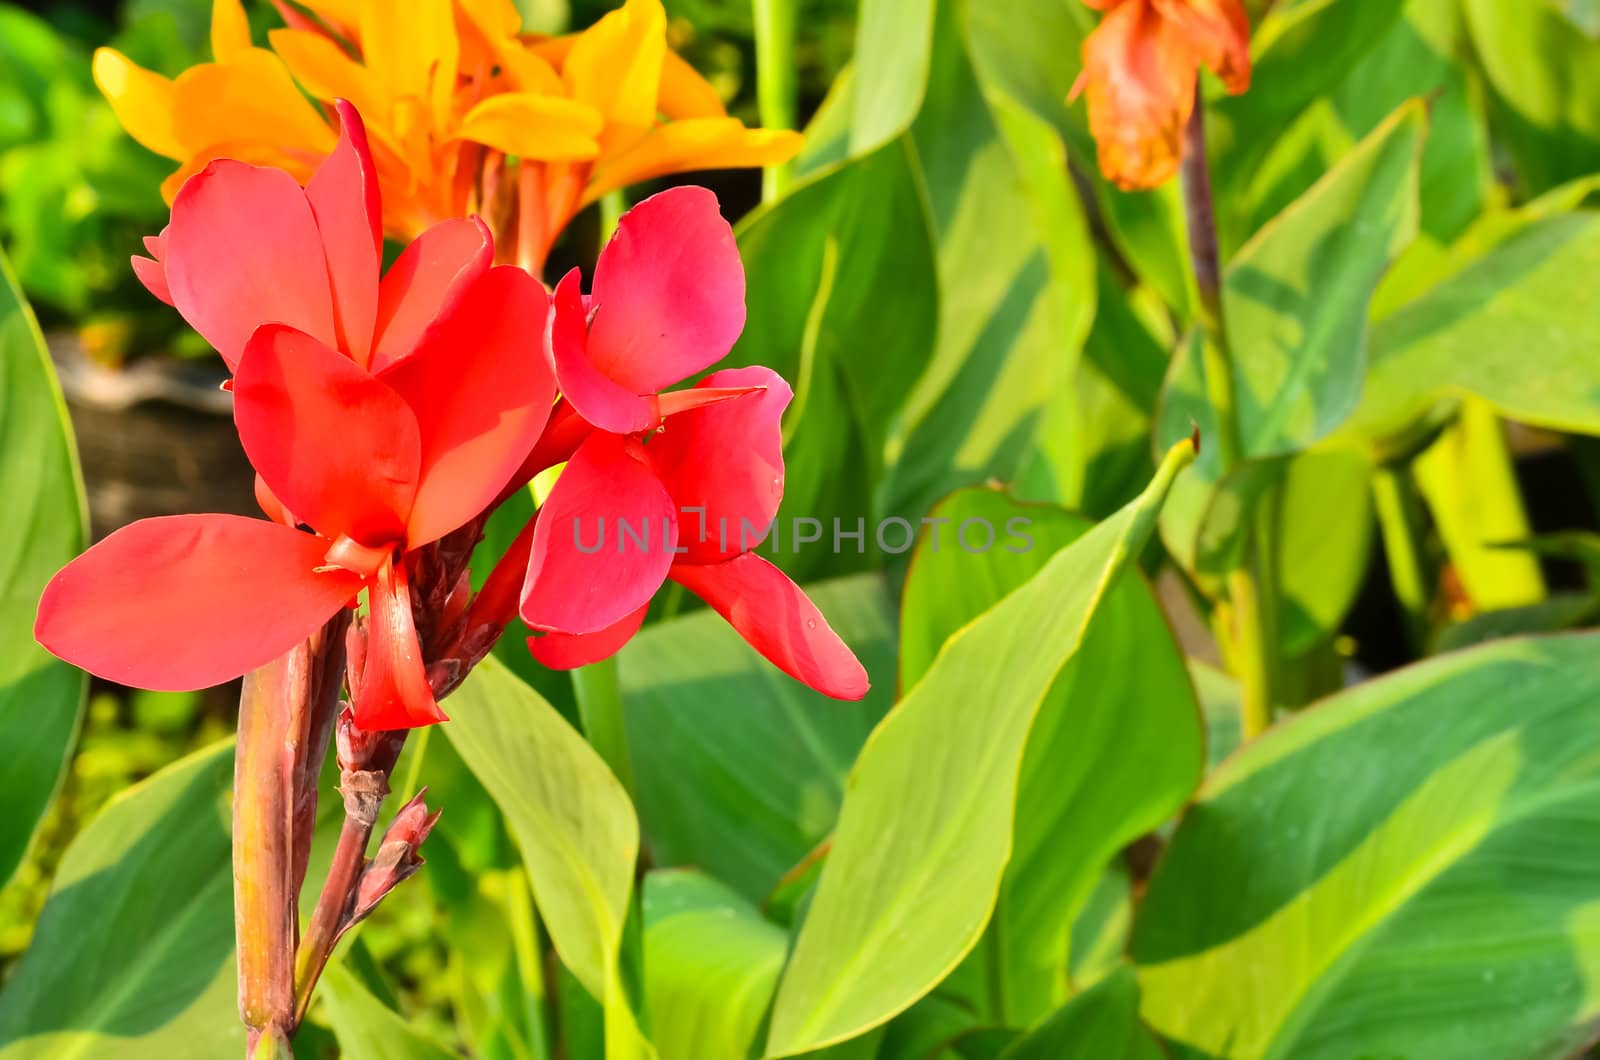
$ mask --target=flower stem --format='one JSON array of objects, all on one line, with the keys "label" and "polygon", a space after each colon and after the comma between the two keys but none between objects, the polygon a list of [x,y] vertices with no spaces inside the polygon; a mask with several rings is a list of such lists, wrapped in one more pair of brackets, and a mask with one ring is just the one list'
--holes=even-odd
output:
[{"label": "flower stem", "polygon": [[[796,122],[797,83],[794,60],[794,44],[796,32],[796,0],[753,0],[758,108],[762,126],[771,129],[793,129]],[[769,202],[782,196],[789,183],[792,175],[792,164],[785,163],[763,169],[763,202]]]},{"label": "flower stem", "polygon": [[328,875],[295,959],[294,986],[296,1019],[303,1019],[317,983],[338,939],[365,860],[365,856],[382,802],[389,790],[383,772],[362,770],[345,772],[340,780],[346,811]]},{"label": "flower stem", "polygon": [[[1202,352],[1208,399],[1214,414],[1222,474],[1226,477],[1245,457],[1238,409],[1233,356],[1224,307],[1222,277],[1215,224],[1215,211],[1205,139],[1203,102],[1197,88],[1195,105],[1184,131],[1182,181],[1193,271],[1199,298],[1199,319],[1204,331]],[[1241,685],[1241,716],[1246,740],[1262,732],[1271,723],[1276,644],[1270,622],[1271,606],[1268,575],[1274,558],[1272,547],[1273,519],[1263,516],[1252,520],[1239,566],[1227,578],[1233,623],[1233,663]]]},{"label": "flower stem", "polygon": [[289,1056],[287,1043],[294,1026],[292,967],[296,911],[293,889],[293,807],[296,758],[290,732],[296,704],[307,696],[310,648],[304,643],[281,658],[247,675],[242,689],[235,768],[233,851],[239,1010],[251,1042],[247,1055]]}]

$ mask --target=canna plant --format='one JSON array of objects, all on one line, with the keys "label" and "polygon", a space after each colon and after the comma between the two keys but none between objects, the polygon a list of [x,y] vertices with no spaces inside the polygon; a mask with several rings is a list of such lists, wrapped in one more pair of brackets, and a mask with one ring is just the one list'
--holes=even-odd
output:
[{"label": "canna plant", "polygon": [[[197,752],[111,803],[68,848],[29,949],[0,989],[0,1058],[258,1055],[703,1060],[1557,1058],[1594,1052],[1598,803],[1596,586],[1539,556],[1595,567],[1592,534],[1536,534],[1590,495],[1600,418],[1594,306],[1600,45],[1580,5],[1421,0],[877,0],[751,4],[760,130],[667,46],[744,9],[631,0],[567,36],[533,35],[508,4],[287,1],[262,47],[236,2],[212,5],[212,61],[169,79],[104,50],[95,77],[132,134],[172,162],[170,221],[132,268],[220,353],[263,518],[190,514],[135,523],[82,552],[71,533],[0,569],[55,662],[0,690],[0,735],[37,721],[36,747],[69,744],[76,665],[120,683],[183,690],[243,676],[236,741]],[[40,474],[0,447],[0,493],[34,500],[30,526],[72,522],[71,455],[37,344],[15,297],[0,307],[0,426],[49,440]],[[773,164],[762,205],[733,228],[707,188],[651,187],[624,213],[618,189],[689,169]],[[799,136],[794,67],[828,52],[815,27],[855,9],[856,55]],[[29,825],[51,793],[35,782],[16,803]],[[599,200],[604,241],[573,219]],[[1535,488],[1556,463],[1572,488]]]},{"label": "canna plant", "polygon": [[[170,224],[135,263],[143,282],[209,339],[233,372],[234,416],[267,519],[212,515],[153,518],[121,529],[66,566],[44,590],[35,631],[40,643],[65,660],[121,684],[171,691],[204,688],[243,674],[234,811],[239,1000],[253,1055],[284,1055],[336,941],[422,863],[418,850],[435,822],[417,793],[391,824],[375,859],[364,859],[407,730],[448,721],[439,704],[486,655],[520,609],[544,636],[532,641],[536,654],[568,666],[600,660],[623,646],[667,572],[709,600],[779,667],[828,694],[859,699],[868,687],[861,666],[799,589],[748,550],[722,550],[702,531],[678,565],[678,502],[704,501],[699,510],[768,524],[783,490],[778,418],[789,396],[783,380],[760,368],[713,374],[689,391],[654,391],[723,357],[743,324],[743,275],[730,232],[711,194],[689,188],[645,201],[623,218],[586,301],[564,283],[565,322],[538,281],[516,265],[494,266],[493,238],[480,220],[443,221],[422,233],[380,278],[381,194],[360,113],[342,99],[340,144],[302,189],[286,171],[214,160],[179,189]],[[476,594],[466,565],[495,506],[541,470],[570,458],[571,470]],[[346,819],[332,866],[303,937],[295,920],[317,810],[319,773],[331,737],[337,744]],[[636,509],[641,525],[663,527],[658,543],[580,563],[581,521],[623,525]],[[564,333],[561,358],[562,399],[547,335]],[[777,594],[788,601],[780,610],[752,606]]]}]

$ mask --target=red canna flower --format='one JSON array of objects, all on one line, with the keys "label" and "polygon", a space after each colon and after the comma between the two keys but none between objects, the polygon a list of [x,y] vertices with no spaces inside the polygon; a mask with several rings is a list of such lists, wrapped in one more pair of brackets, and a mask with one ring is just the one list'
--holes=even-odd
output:
[{"label": "red canna flower", "polygon": [[446,221],[421,235],[381,278],[380,203],[364,132],[354,109],[340,102],[341,142],[303,190],[284,172],[219,160],[187,182],[175,199],[171,223],[134,267],[151,291],[174,305],[234,369],[235,420],[273,522],[219,514],[146,519],[112,534],[56,574],[41,599],[35,635],[47,649],[85,669],[124,684],[167,690],[197,689],[228,680],[281,656],[367,588],[370,602],[369,639],[353,710],[363,729],[396,729],[444,720],[429,685],[413,617],[407,556],[476,518],[496,497],[542,432],[554,397],[554,375],[538,341],[550,306],[544,288],[520,269],[495,266],[488,231],[476,220]]},{"label": "red canna flower", "polygon": [[597,263],[594,291],[584,303],[576,270],[563,279],[555,294],[549,342],[565,399],[594,428],[571,456],[538,516],[521,603],[522,618],[542,635],[529,639],[534,657],[557,669],[583,665],[614,654],[641,626],[651,597],[670,578],[704,599],[770,661],[805,684],[837,698],[859,699],[869,688],[865,671],[804,593],[777,568],[751,551],[764,540],[783,495],[780,419],[793,394],[779,375],[762,366],[715,372],[690,389],[658,395],[659,388],[702,369],[728,353],[744,324],[744,276],[733,239],[710,192],[685,187],[660,194],[629,211]]},{"label": "red canna flower", "polygon": [[1127,191],[1154,188],[1174,176],[1180,163],[1182,130],[1195,104],[1196,78],[1202,64],[1220,77],[1230,95],[1245,92],[1250,84],[1249,22],[1239,0],[1083,0],[1089,7],[1107,12],[1096,30],[1086,39],[1083,49],[1084,68],[1071,94],[1087,93],[1090,127],[1097,142],[1100,168],[1106,177]]}]

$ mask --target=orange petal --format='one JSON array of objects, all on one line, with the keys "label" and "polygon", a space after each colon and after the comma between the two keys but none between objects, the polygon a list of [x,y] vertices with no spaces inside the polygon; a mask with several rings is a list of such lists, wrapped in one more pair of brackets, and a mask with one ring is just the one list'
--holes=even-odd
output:
[{"label": "orange petal", "polygon": [[715,88],[678,54],[668,49],[663,62],[658,103],[659,110],[669,118],[680,119],[725,116],[726,110]]},{"label": "orange petal", "polygon": [[1251,76],[1248,17],[1239,0],[1153,0],[1156,11],[1178,28],[1204,65],[1222,80],[1230,94],[1240,94],[1249,88]]},{"label": "orange petal", "polygon": [[252,48],[249,24],[240,0],[213,0],[210,33],[211,44],[214,58],[219,62],[227,62]]},{"label": "orange petal", "polygon": [[491,97],[479,103],[468,112],[454,131],[456,137],[488,145],[511,155],[549,161],[583,160],[595,157],[599,149],[596,140],[603,126],[599,113],[592,107],[562,98],[526,93],[508,93]]},{"label": "orange petal", "polygon": [[657,126],[624,150],[606,158],[597,167],[583,198],[585,203],[596,201],[609,191],[658,176],[695,170],[751,167],[782,163],[797,154],[805,142],[801,133],[781,130],[747,129],[736,118],[690,118]]},{"label": "orange petal", "polygon": [[348,99],[358,110],[372,132],[380,132],[387,109],[383,104],[383,92],[372,72],[352,59],[346,52],[325,35],[309,30],[280,29],[269,31],[269,41],[296,81],[314,98],[327,102],[340,98]]},{"label": "orange petal", "polygon": [[317,109],[299,92],[282,61],[269,50],[252,48],[224,63],[205,64],[188,69],[176,80],[174,129],[188,156],[215,145],[244,138],[276,146],[289,154],[300,150],[319,157],[330,152],[337,138]]},{"label": "orange petal", "polygon": [[1199,58],[1174,24],[1161,17],[1147,0],[1133,0],[1112,9],[1084,43],[1084,68],[1079,84],[1087,95],[1091,130],[1097,142],[1100,167],[1106,177],[1126,191],[1155,187],[1175,175],[1180,158],[1182,129],[1192,110]]},{"label": "orange petal", "polygon": [[609,140],[612,126],[623,136],[648,128],[657,118],[657,100],[666,50],[665,34],[666,18],[660,0],[628,0],[624,7],[608,14],[580,34],[562,68],[571,97],[596,107],[606,118]]},{"label": "orange petal", "polygon": [[158,74],[138,66],[115,50],[103,47],[95,50],[92,67],[94,81],[110,104],[119,121],[134,140],[158,154],[181,161],[186,156],[173,124],[176,94],[174,82]]},{"label": "orange petal", "polygon": [[311,11],[328,24],[331,29],[353,39],[359,24],[360,0],[294,0],[298,5]]}]

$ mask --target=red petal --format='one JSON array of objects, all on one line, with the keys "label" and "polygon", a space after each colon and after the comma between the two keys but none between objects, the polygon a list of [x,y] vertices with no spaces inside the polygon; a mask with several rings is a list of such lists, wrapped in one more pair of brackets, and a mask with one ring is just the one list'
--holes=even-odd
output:
[{"label": "red petal", "polygon": [[384,276],[380,283],[372,365],[374,370],[412,351],[428,326],[443,315],[491,266],[494,252],[492,236],[482,221],[474,217],[447,220],[430,227],[409,244]]},{"label": "red petal", "polygon": [[378,375],[410,404],[421,430],[421,466],[419,484],[406,537],[412,548],[433,541],[468,521],[490,504],[533,448],[548,420],[555,396],[555,375],[545,356],[542,339],[550,300],[542,285],[518,267],[504,266],[491,269],[469,290],[449,316],[428,331],[415,351]]},{"label": "red petal", "polygon": [[552,669],[569,670],[601,661],[615,654],[637,633],[650,606],[646,603],[611,627],[596,633],[580,635],[549,633],[528,638],[527,643],[532,656],[543,665]]},{"label": "red petal", "polygon": [[377,309],[382,244],[381,209],[377,177],[362,120],[353,106],[342,99],[334,102],[342,127],[337,147],[314,173],[305,191],[321,235],[332,292],[339,348],[364,365],[368,360]]},{"label": "red petal", "polygon": [[130,260],[135,275],[150,293],[169,306],[175,304],[168,285],[164,268],[158,260],[135,255]]},{"label": "red petal", "polygon": [[788,384],[771,369],[760,366],[716,372],[706,377],[695,389],[762,387],[759,391],[713,405],[702,406],[672,416],[647,447],[647,456],[677,507],[685,528],[682,533],[688,563],[715,563],[759,544],[782,499],[785,481],[780,420],[793,394]]},{"label": "red petal", "polygon": [[864,697],[870,686],[864,668],[801,589],[765,559],[751,552],[723,562],[704,566],[682,564],[674,566],[671,576],[721,614],[752,646],[779,669],[819,692],[837,699],[854,700]]},{"label": "red petal", "polygon": [[585,441],[564,469],[539,515],[521,605],[522,618],[536,630],[578,634],[599,633],[647,603],[664,581],[671,566],[677,541],[677,518],[672,501],[647,463],[642,446],[635,440],[598,432]]},{"label": "red petal", "polygon": [[631,434],[651,429],[660,418],[654,394],[638,394],[607,377],[591,362],[588,351],[587,310],[580,288],[580,270],[574,267],[559,283],[554,294],[549,332],[550,350],[564,397],[588,422],[601,429],[620,434]]},{"label": "red petal", "polygon": [[352,600],[363,584],[360,578],[341,571],[313,572],[328,545],[325,540],[263,520],[229,515],[182,515],[141,520],[112,534],[62,569],[49,583],[40,602],[35,636],[52,653],[90,672],[122,684],[159,690],[184,691],[208,687],[235,678],[284,654]]},{"label": "red petal", "polygon": [[400,544],[417,494],[421,450],[417,420],[404,398],[340,353],[302,333],[278,324],[257,330],[236,369],[234,414],[243,448],[273,494],[298,518],[331,540],[345,535],[365,544]]},{"label": "red petal", "polygon": [[639,394],[653,393],[720,360],[732,348],[745,323],[745,278],[733,233],[719,212],[716,197],[703,187],[677,187],[648,198],[622,216],[616,232],[599,255],[592,287],[593,320],[589,332],[588,355],[599,371],[623,387]]},{"label": "red petal", "polygon": [[407,577],[403,560],[391,560],[384,564],[370,588],[367,652],[358,696],[353,708],[355,723],[362,730],[375,731],[415,728],[448,720],[435,700],[426,675],[414,625]]},{"label": "red petal", "polygon": [[274,322],[290,325],[332,346],[337,340],[327,269],[323,266],[322,242],[306,195],[287,173],[224,159],[210,164],[183,184],[174,203],[171,223],[165,235],[163,264],[174,303],[185,319],[216,348],[230,368],[235,366],[249,337],[259,325]]}]

